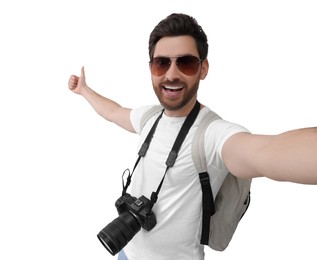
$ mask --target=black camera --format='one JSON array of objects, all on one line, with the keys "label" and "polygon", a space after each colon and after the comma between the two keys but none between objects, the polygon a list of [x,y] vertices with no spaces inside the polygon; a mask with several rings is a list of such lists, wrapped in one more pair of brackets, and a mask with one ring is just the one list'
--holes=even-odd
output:
[{"label": "black camera", "polygon": [[118,199],[115,203],[119,216],[102,229],[97,236],[100,241],[109,252],[113,255],[117,254],[134,236],[141,228],[141,227],[147,231],[149,231],[156,226],[156,218],[152,210],[152,205],[151,201],[144,196],[142,196],[139,198],[134,197],[127,193],[126,193]]}]

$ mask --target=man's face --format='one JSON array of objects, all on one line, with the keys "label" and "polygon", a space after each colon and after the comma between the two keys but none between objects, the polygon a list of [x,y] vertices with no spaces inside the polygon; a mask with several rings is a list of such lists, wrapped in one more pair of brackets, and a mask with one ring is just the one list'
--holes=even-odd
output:
[{"label": "man's face", "polygon": [[187,56],[187,55],[194,56],[199,58],[199,56],[194,38],[190,36],[174,36],[172,37],[164,37],[157,42],[153,57],[167,57],[171,58],[171,64],[167,71],[162,75],[157,76],[152,74],[151,76],[153,88],[160,102],[165,108],[165,113],[170,116],[186,116],[190,111],[196,102],[199,83],[200,80],[206,77],[208,70],[208,61],[198,62],[198,70],[192,75],[187,75],[179,69],[176,63],[176,57]]}]

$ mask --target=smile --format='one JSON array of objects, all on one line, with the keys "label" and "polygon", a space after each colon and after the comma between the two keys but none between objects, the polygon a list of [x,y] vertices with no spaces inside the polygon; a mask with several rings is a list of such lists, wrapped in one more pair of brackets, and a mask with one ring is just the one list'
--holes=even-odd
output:
[{"label": "smile", "polygon": [[184,88],[181,86],[163,86],[164,90],[171,92],[177,92],[182,90]]}]

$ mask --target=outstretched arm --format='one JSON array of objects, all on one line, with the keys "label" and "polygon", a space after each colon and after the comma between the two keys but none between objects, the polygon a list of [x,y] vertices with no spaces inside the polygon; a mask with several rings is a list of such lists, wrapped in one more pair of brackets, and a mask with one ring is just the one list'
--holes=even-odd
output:
[{"label": "outstretched arm", "polygon": [[84,67],[81,68],[81,73],[80,77],[75,75],[71,75],[68,84],[69,89],[75,93],[80,95],[84,97],[90,104],[98,114],[107,120],[114,123],[128,131],[135,132],[130,120],[130,115],[131,109],[125,108],[119,105],[119,104],[112,100],[100,95],[90,88],[86,83]]},{"label": "outstretched arm", "polygon": [[278,135],[256,135],[245,133],[239,133],[234,135],[227,140],[223,147],[222,154],[225,163],[229,171],[238,177],[246,178],[261,177],[267,177],[274,180],[283,181],[287,181],[306,184],[317,184],[317,126],[310,128],[306,128],[289,131]]}]

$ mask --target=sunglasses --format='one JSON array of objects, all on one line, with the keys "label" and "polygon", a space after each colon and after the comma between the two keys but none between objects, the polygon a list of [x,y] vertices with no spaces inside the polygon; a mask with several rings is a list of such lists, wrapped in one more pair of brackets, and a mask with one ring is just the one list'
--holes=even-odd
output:
[{"label": "sunglasses", "polygon": [[157,76],[161,76],[166,73],[169,69],[173,60],[175,60],[178,68],[181,72],[189,76],[196,74],[202,61],[202,60],[197,57],[189,55],[185,55],[187,56],[173,57],[156,57],[151,59],[149,63],[150,63],[150,68],[152,75]]}]

